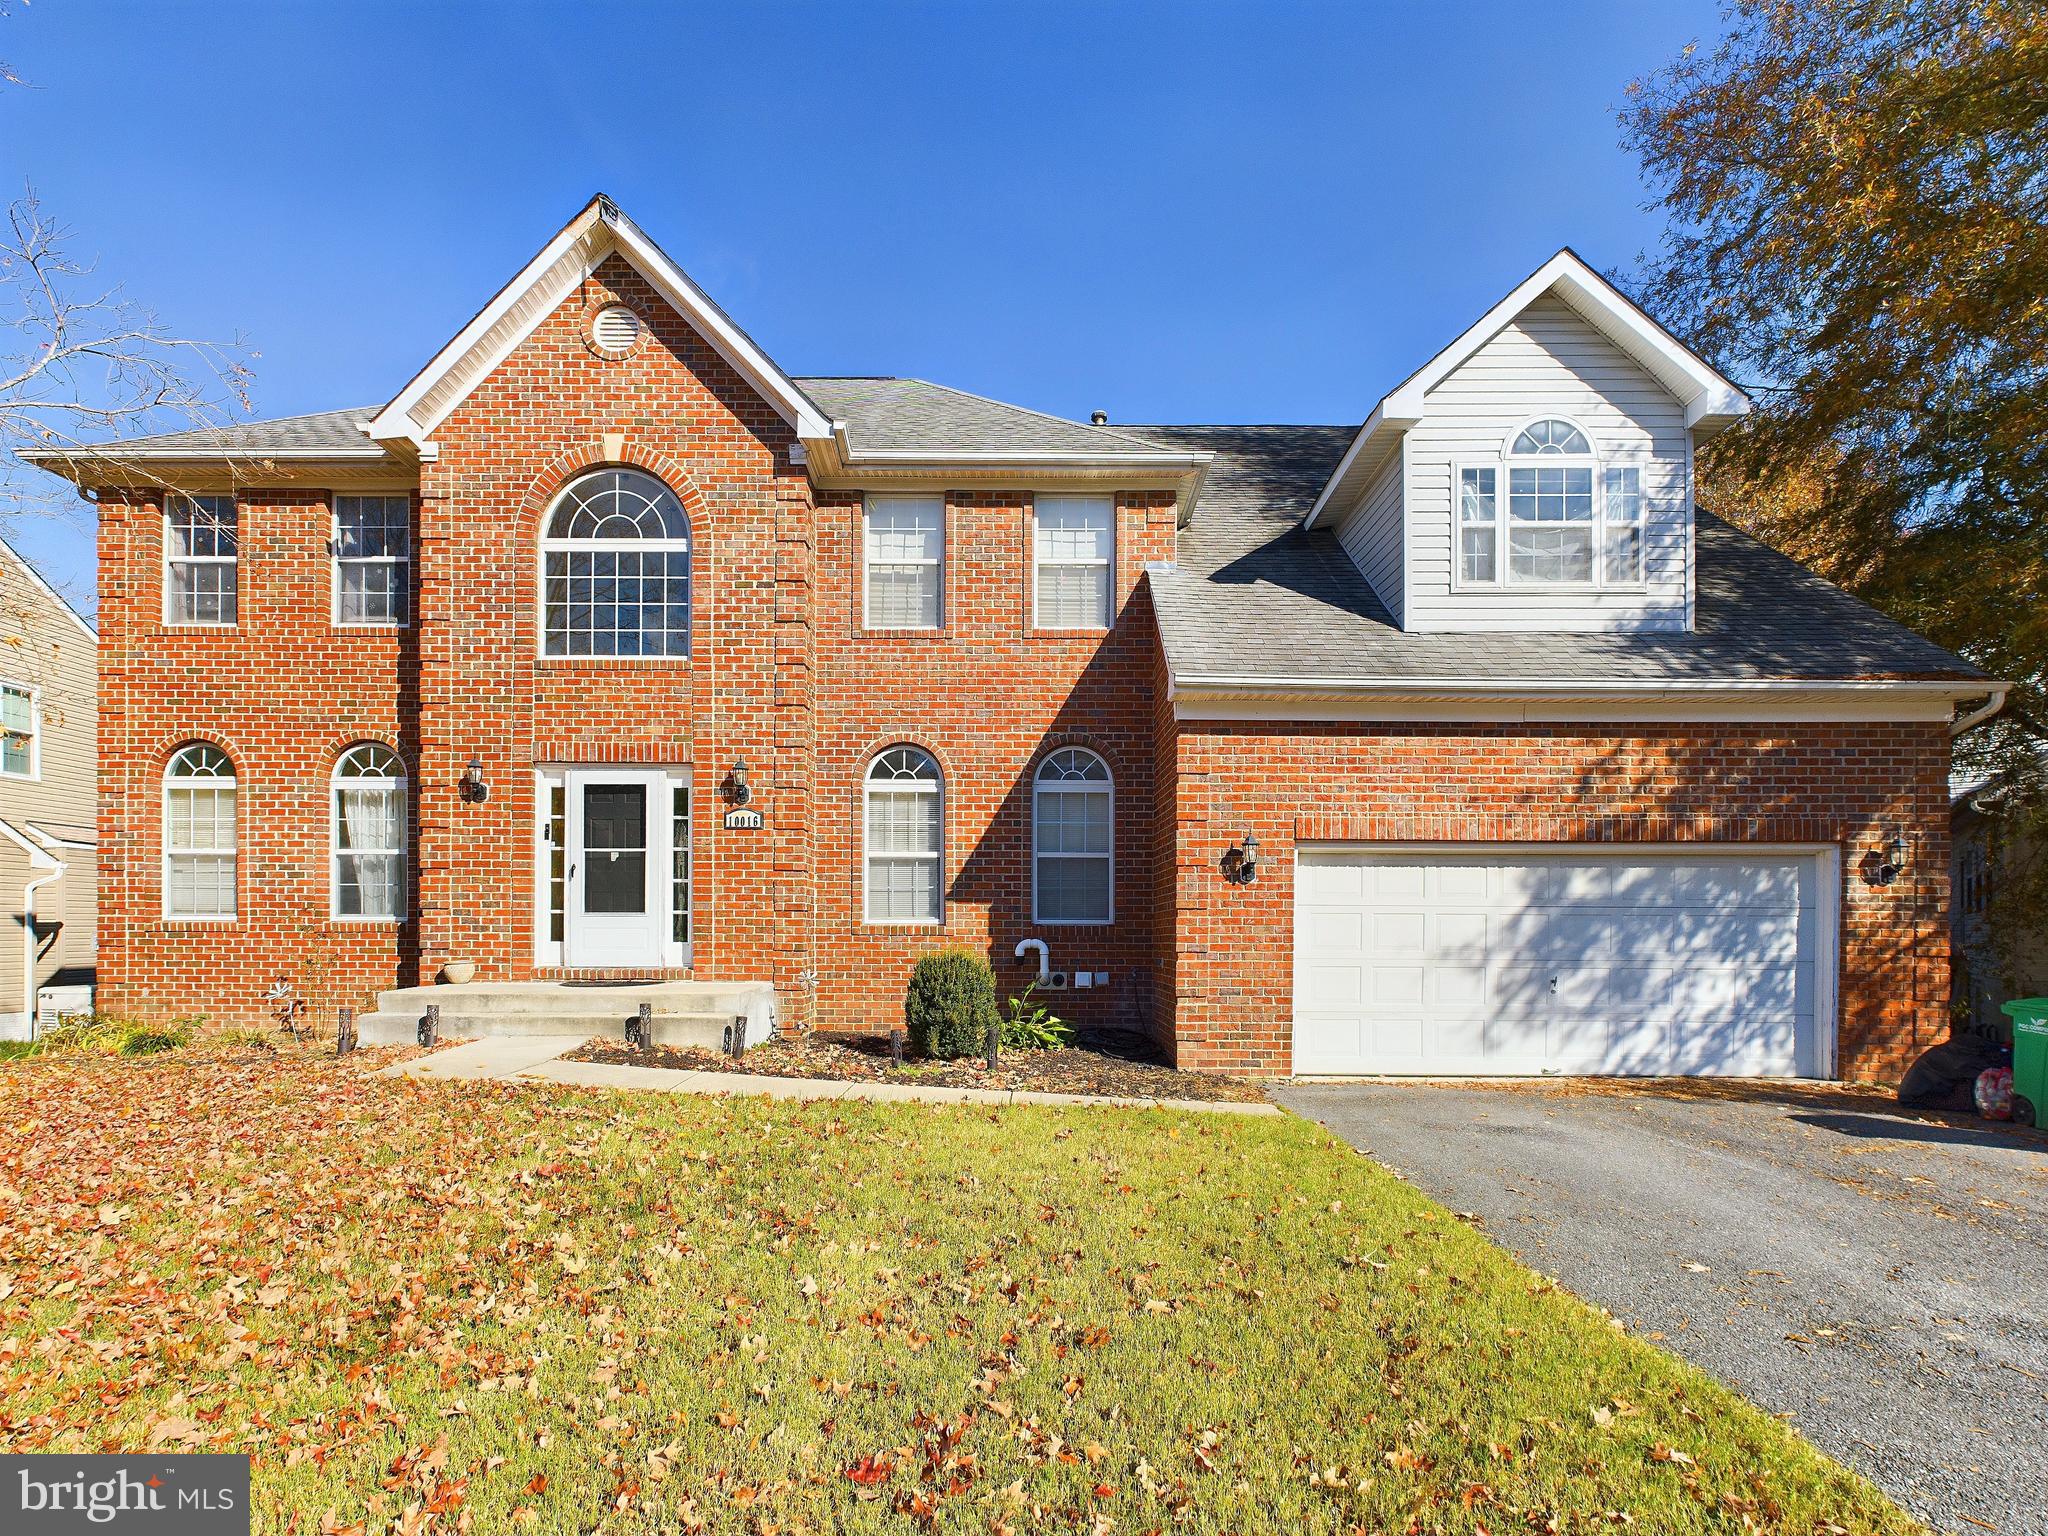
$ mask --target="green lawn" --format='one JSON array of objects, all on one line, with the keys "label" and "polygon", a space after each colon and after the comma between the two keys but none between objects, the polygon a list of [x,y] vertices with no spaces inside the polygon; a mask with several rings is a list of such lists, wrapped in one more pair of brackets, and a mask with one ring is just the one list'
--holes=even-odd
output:
[{"label": "green lawn", "polygon": [[697,1099],[381,1082],[350,1063],[191,1050],[137,1061],[51,1057],[0,1067],[0,1450],[233,1449],[255,1454],[261,1531],[1384,1531],[1914,1531],[1911,1520],[1772,1419],[1523,1269],[1472,1229],[1310,1125],[1288,1118]]}]

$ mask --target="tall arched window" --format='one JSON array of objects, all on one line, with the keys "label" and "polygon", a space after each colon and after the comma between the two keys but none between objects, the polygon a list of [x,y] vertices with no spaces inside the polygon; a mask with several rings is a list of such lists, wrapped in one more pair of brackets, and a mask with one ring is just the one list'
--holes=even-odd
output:
[{"label": "tall arched window", "polygon": [[864,793],[866,922],[893,924],[937,924],[943,921],[943,784],[939,768],[930,754],[912,746],[897,746],[878,755],[867,772]]},{"label": "tall arched window", "polygon": [[545,523],[542,542],[544,654],[549,656],[680,657],[690,653],[690,532],[687,514],[673,491],[655,477],[638,471],[607,469],[584,475],[565,489]]},{"label": "tall arched window", "polygon": [[398,920],[405,915],[405,851],[407,836],[407,799],[404,767],[396,752],[378,743],[362,743],[347,750],[337,762],[332,777],[333,854],[332,910],[337,919]]},{"label": "tall arched window", "polygon": [[1097,754],[1080,748],[1064,748],[1047,756],[1034,777],[1033,812],[1034,852],[1034,921],[1044,924],[1105,924],[1113,921],[1113,784],[1107,766]]},{"label": "tall arched window", "polygon": [[167,763],[164,778],[164,854],[163,911],[168,918],[233,919],[237,912],[236,778],[233,765],[222,750],[210,743],[194,742],[180,748]]}]

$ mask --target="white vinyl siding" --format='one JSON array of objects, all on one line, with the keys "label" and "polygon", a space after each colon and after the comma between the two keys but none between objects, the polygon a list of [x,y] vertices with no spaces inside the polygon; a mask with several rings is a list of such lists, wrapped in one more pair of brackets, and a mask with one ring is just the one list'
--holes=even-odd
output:
[{"label": "white vinyl siding", "polygon": [[[1414,630],[1683,628],[1687,622],[1690,546],[1690,439],[1681,405],[1663,385],[1563,301],[1550,295],[1533,303],[1428,393],[1423,421],[1408,432],[1404,446],[1406,498],[1406,626]],[[1634,468],[1641,499],[1641,581],[1547,591],[1532,582],[1499,581],[1492,587],[1469,588],[1452,573],[1458,555],[1457,478],[1460,469],[1499,465],[1498,494],[1505,502],[1511,493],[1505,449],[1520,427],[1545,416],[1569,419],[1588,433],[1596,458],[1594,500],[1612,488],[1603,478],[1610,467]],[[1500,574],[1506,577],[1509,549],[1497,550]]]},{"label": "white vinyl siding", "polygon": [[1035,627],[1042,629],[1105,629],[1113,623],[1114,577],[1114,499],[1107,496],[1038,494],[1034,499],[1035,549]]},{"label": "white vinyl siding", "polygon": [[872,629],[937,629],[942,623],[945,552],[945,507],[943,497],[874,495],[866,499],[864,549],[865,627]]},{"label": "white vinyl siding", "polygon": [[1338,527],[1338,538],[1343,548],[1398,624],[1404,612],[1402,497],[1402,453],[1394,452],[1369,485],[1356,513]]}]

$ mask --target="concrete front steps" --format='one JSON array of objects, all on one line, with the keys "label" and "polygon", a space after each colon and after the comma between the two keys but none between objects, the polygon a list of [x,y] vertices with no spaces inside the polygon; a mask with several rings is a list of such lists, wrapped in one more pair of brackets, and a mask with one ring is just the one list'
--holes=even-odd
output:
[{"label": "concrete front steps", "polygon": [[438,1037],[446,1041],[511,1037],[624,1036],[626,1024],[637,1017],[643,1002],[650,1007],[652,1043],[722,1050],[728,1048],[729,1032],[739,1018],[746,1020],[746,1043],[750,1048],[773,1037],[775,1012],[773,985],[765,982],[652,981],[588,983],[548,982],[491,982],[399,988],[379,993],[377,1010],[356,1018],[357,1040],[361,1045],[414,1044],[427,1007],[439,1007]]}]

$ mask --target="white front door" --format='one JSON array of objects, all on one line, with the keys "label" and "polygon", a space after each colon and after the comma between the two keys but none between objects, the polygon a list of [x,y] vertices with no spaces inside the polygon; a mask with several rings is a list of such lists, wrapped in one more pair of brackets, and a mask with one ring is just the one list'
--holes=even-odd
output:
[{"label": "white front door", "polygon": [[660,770],[579,767],[566,772],[566,865],[564,963],[570,967],[657,968],[663,965],[668,944],[671,848],[668,775]]},{"label": "white front door", "polygon": [[1559,1074],[1807,1076],[1830,1070],[1832,921],[1822,854],[1715,847],[1377,849],[1304,845],[1297,865],[1296,975],[1293,1066],[1296,1074]]}]

